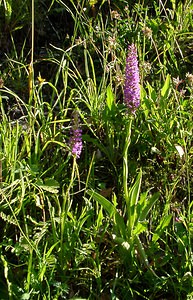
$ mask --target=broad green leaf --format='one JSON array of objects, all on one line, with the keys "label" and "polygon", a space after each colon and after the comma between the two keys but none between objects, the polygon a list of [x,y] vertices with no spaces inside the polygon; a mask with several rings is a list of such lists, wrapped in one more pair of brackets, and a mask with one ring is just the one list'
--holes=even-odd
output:
[{"label": "broad green leaf", "polygon": [[46,178],[44,182],[43,181],[42,179],[38,179],[36,183],[38,187],[39,187],[44,190],[55,194],[56,193],[58,193],[59,185],[59,184],[55,179],[51,178]]},{"label": "broad green leaf", "polygon": [[128,220],[127,224],[129,235],[130,236],[132,235],[132,231],[136,220],[137,220],[139,216],[137,216],[137,205],[139,197],[141,185],[142,177],[142,171],[141,169],[134,184],[130,189],[128,195],[128,197],[126,197],[127,212]]},{"label": "broad green leaf", "polygon": [[38,187],[42,189],[51,193],[58,193],[58,186],[54,186],[47,184],[49,185],[42,183],[39,179],[37,183],[36,183]]},{"label": "broad green leaf", "polygon": [[56,188],[59,188],[60,187],[58,181],[54,180],[56,179],[50,178],[46,178],[44,181],[45,185],[48,186]]},{"label": "broad green leaf", "polygon": [[101,210],[100,208],[99,212],[97,216],[96,225],[96,229],[99,230],[99,229],[102,224],[102,222],[104,218],[103,214],[103,210],[101,206]]},{"label": "broad green leaf", "polygon": [[145,192],[144,192],[140,194],[140,198],[137,205],[137,209],[138,215],[142,209],[146,206],[146,202],[148,197],[148,191],[147,191]]},{"label": "broad green leaf", "polygon": [[129,197],[128,201],[129,200],[127,204],[131,207],[134,205],[136,205],[138,201],[139,197],[140,190],[141,186],[142,176],[142,171],[141,169],[134,184],[130,189],[129,192]]},{"label": "broad green leaf", "polygon": [[144,221],[146,218],[149,212],[155,203],[159,198],[160,194],[159,193],[155,193],[153,196],[146,201],[145,200],[145,205],[142,209],[139,217],[139,221]]},{"label": "broad green leaf", "polygon": [[172,214],[168,215],[167,215],[162,218],[159,224],[156,229],[154,235],[153,233],[152,241],[155,242],[160,238],[163,233],[170,223],[172,216]]},{"label": "broad green leaf", "polygon": [[115,207],[111,202],[101,195],[96,192],[89,190],[86,192],[92,197],[101,205],[102,205],[105,210],[106,210],[110,217],[114,218],[115,225],[121,236],[121,237],[126,238],[126,234],[125,225],[123,217],[119,214]]},{"label": "broad green leaf", "polygon": [[144,222],[142,223],[139,222],[139,224],[138,222],[134,229],[132,233],[134,235],[132,236],[138,235],[145,231],[147,228],[147,221],[145,224]]},{"label": "broad green leaf", "polygon": [[168,94],[170,86],[170,75],[168,74],[165,81],[164,85],[161,90],[161,96],[165,98]]},{"label": "broad green leaf", "polygon": [[147,84],[148,94],[149,94],[147,98],[148,100],[150,97],[151,100],[156,101],[157,99],[157,94],[154,88],[148,83]]},{"label": "broad green leaf", "polygon": [[112,109],[114,102],[114,95],[110,85],[107,87],[107,98],[106,99],[108,108],[110,109],[108,110],[112,110]]}]

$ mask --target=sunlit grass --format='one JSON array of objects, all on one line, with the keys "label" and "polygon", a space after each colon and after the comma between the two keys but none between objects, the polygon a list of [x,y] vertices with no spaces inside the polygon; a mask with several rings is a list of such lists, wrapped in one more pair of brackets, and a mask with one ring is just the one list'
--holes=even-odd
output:
[{"label": "sunlit grass", "polygon": [[[191,73],[192,17],[190,12],[193,7],[192,1],[166,3],[162,1],[139,1],[136,5],[130,1],[104,2],[94,1],[70,1],[68,5],[61,1],[35,3],[34,12],[35,35],[33,44],[29,30],[32,14],[31,1],[18,1],[18,11],[14,1],[5,1],[1,3],[0,16],[2,21],[0,26],[6,37],[2,45],[3,50],[0,73],[0,194],[0,254],[1,266],[0,289],[1,299],[171,299],[193,299],[192,254],[193,213],[192,208],[192,136],[193,78]],[[124,75],[127,46],[134,42],[137,48],[140,71],[141,104],[134,114],[129,114],[123,102]],[[70,138],[74,110],[78,114],[82,131],[83,147],[80,159],[71,153]]]}]

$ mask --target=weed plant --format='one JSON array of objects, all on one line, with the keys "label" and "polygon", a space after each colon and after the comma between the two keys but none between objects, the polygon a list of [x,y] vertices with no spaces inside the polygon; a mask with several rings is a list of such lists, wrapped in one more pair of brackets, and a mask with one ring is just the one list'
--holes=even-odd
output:
[{"label": "weed plant", "polygon": [[[1,0],[0,5],[0,61],[0,213],[0,300],[15,299],[153,299],[193,299],[193,251],[192,247],[193,221],[192,179],[193,147],[192,137],[193,131],[192,119],[193,99],[192,48],[193,36],[192,1],[111,1],[62,1],[58,0],[48,1],[15,1]],[[140,73],[140,107],[131,115],[124,103],[125,64],[128,44],[136,44]],[[72,149],[72,142],[80,142],[81,137],[83,146],[80,159]]]}]

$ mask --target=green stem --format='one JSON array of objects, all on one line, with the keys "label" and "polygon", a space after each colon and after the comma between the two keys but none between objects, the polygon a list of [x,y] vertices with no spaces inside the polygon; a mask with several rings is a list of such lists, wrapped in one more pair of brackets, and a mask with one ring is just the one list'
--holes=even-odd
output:
[{"label": "green stem", "polygon": [[128,199],[128,166],[128,150],[131,140],[131,131],[132,119],[130,119],[126,125],[126,132],[125,143],[123,153],[123,181],[124,193],[125,199]]},{"label": "green stem", "polygon": [[66,222],[67,214],[70,209],[72,203],[70,200],[70,191],[73,185],[75,175],[75,171],[77,167],[76,159],[74,156],[73,160],[73,164],[71,176],[70,182],[68,186],[67,190],[64,194],[64,199],[63,203],[62,208],[60,219],[61,232],[60,239],[60,246],[61,250],[60,257],[61,263],[62,269],[64,265],[63,261],[64,247],[63,243],[64,239],[64,234]]},{"label": "green stem", "polygon": [[34,0],[32,0],[32,23],[31,40],[31,60],[29,66],[29,76],[28,80],[29,90],[29,95],[30,101],[31,101],[33,89],[34,69],[33,70],[34,54],[34,16],[35,12],[34,5]]}]

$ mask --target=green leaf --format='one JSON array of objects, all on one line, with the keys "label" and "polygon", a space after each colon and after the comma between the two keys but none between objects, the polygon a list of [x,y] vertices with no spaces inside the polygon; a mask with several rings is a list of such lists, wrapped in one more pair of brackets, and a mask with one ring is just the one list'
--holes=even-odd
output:
[{"label": "green leaf", "polygon": [[125,225],[123,217],[119,214],[115,207],[111,202],[101,195],[96,192],[89,190],[88,189],[87,193],[96,200],[99,204],[103,206],[103,207],[107,212],[111,218],[114,218],[115,225],[120,234],[122,238],[126,238],[126,232]]},{"label": "green leaf", "polygon": [[139,197],[140,190],[141,186],[142,176],[142,171],[141,169],[134,184],[130,189],[129,192],[129,197],[128,201],[129,200],[127,204],[131,207],[136,205],[138,201]]},{"label": "green leaf", "polygon": [[46,259],[50,256],[54,248],[58,245],[59,241],[57,242],[51,246],[47,253],[46,254]]},{"label": "green leaf", "polygon": [[58,182],[53,179],[47,178],[49,179],[45,179],[45,183],[42,183],[44,182],[40,179],[38,179],[38,181],[36,183],[38,187],[42,189],[51,193],[55,193],[54,194],[58,193],[58,190],[59,186]]},{"label": "green leaf", "polygon": [[161,90],[161,96],[165,98],[165,96],[166,98],[169,92],[170,84],[170,75],[168,74],[165,81],[164,85]]},{"label": "green leaf", "polygon": [[[147,87],[148,91],[147,100],[150,100],[148,99],[153,100],[154,103],[157,99],[157,94],[154,88],[148,83],[147,82]],[[150,103],[150,107],[148,108],[151,108],[152,101]]]},{"label": "green leaf", "polygon": [[59,188],[60,186],[58,182],[59,181],[54,180],[56,179],[50,178],[46,178],[44,181],[46,186],[54,187],[55,188]]},{"label": "green leaf", "polygon": [[141,223],[137,223],[137,224],[134,229],[132,234],[134,235],[132,236],[138,235],[145,231],[147,228],[147,222],[143,223],[145,222]]},{"label": "green leaf", "polygon": [[114,95],[110,85],[107,87],[107,97],[106,102],[107,100],[107,105],[110,111],[111,111],[114,103]]},{"label": "green leaf", "polygon": [[154,235],[153,233],[152,241],[155,242],[159,239],[165,230],[168,226],[171,220],[172,216],[172,214],[171,214],[164,216],[161,220],[155,231]]},{"label": "green leaf", "polygon": [[48,251],[43,259],[43,262],[41,270],[40,268],[39,279],[41,281],[43,281],[44,275],[45,274],[49,259],[50,256],[54,248],[58,245],[59,241],[57,242],[51,246],[51,247]]},{"label": "green leaf", "polygon": [[139,217],[139,221],[144,221],[146,218],[149,212],[155,203],[159,198],[160,194],[159,193],[155,193],[154,195],[145,202],[145,206],[142,209]]},{"label": "green leaf", "polygon": [[6,21],[9,22],[11,18],[12,12],[12,0],[6,0],[5,2],[4,0],[5,15]]},{"label": "green leaf", "polygon": [[54,194],[58,193],[58,190],[54,188],[44,185],[39,185],[39,187],[46,191]]},{"label": "green leaf", "polygon": [[150,265],[149,264],[147,256],[145,252],[145,250],[141,241],[138,235],[135,236],[135,241],[136,245],[139,255],[139,256],[141,260],[147,268],[151,271],[154,276],[158,278],[158,277],[152,269]]},{"label": "green leaf", "polygon": [[21,297],[20,299],[22,300],[26,300],[30,299],[30,293],[24,293]]},{"label": "green leaf", "polygon": [[141,169],[134,184],[130,189],[128,195],[128,197],[126,197],[126,201],[127,209],[128,220],[127,224],[128,228],[129,236],[131,236],[134,225],[136,221],[139,217],[137,214],[137,202],[138,202],[141,185],[142,177],[142,171]]}]

